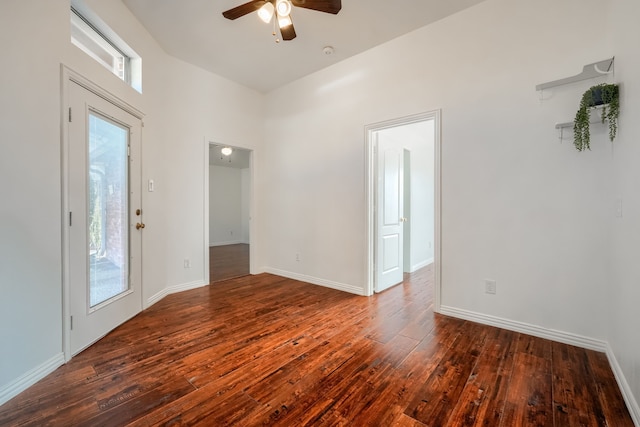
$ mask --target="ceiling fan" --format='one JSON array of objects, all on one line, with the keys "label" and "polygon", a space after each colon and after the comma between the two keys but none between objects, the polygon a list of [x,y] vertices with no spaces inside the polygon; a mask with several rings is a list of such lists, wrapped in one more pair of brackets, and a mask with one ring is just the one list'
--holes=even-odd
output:
[{"label": "ceiling fan", "polygon": [[[327,13],[336,14],[341,10],[341,0],[254,0],[223,12],[223,16],[228,19],[234,20],[257,10],[259,16],[265,23],[269,23],[275,15],[283,40],[293,40],[296,36],[296,34],[290,14],[293,6],[319,11]],[[275,21],[273,35],[275,36]],[[276,42],[280,41],[276,38]]]}]

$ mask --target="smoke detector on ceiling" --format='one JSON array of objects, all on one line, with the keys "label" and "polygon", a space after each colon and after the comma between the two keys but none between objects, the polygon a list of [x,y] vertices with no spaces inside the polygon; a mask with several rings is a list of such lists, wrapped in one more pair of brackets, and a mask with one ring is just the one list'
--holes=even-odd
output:
[{"label": "smoke detector on ceiling", "polygon": [[322,50],[323,53],[327,56],[334,54],[335,50],[332,46],[325,46]]}]

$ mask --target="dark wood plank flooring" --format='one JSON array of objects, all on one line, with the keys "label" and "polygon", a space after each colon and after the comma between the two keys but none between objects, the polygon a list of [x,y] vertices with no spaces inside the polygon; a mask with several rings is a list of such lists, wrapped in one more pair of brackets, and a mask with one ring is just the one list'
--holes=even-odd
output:
[{"label": "dark wood plank flooring", "polygon": [[407,277],[404,283],[371,298],[361,297],[272,275],[248,276],[169,296],[120,327],[31,388],[0,407],[0,425],[104,426],[257,425],[303,426],[307,425],[378,426],[634,426],[604,354],[440,315],[433,315],[432,271],[429,266]]},{"label": "dark wood plank flooring", "polygon": [[215,246],[210,247],[209,253],[210,257],[210,283],[218,282],[234,278],[245,276],[250,274],[250,246],[247,244],[235,244],[231,245]]}]

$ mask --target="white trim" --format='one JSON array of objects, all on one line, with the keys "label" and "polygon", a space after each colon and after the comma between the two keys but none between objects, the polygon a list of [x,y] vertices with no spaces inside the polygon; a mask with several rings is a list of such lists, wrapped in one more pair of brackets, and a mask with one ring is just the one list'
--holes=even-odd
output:
[{"label": "white trim", "polygon": [[209,138],[205,137],[204,139],[203,168],[204,177],[203,200],[203,248],[203,281],[209,282],[210,278],[210,264],[209,249],[210,245],[209,240],[210,226],[209,209],[210,175],[209,159],[210,145]]},{"label": "white trim", "polygon": [[269,267],[264,267],[263,269],[265,273],[269,273],[291,279],[338,290],[362,296],[366,296],[366,292],[364,288],[358,287],[353,285],[345,284],[328,280],[305,275]]},{"label": "white trim", "polygon": [[367,213],[365,222],[367,243],[365,270],[366,284],[364,290],[364,295],[373,295],[375,287],[375,219],[374,215],[375,203],[375,179],[376,175],[375,154],[375,144],[372,137],[373,131],[429,120],[434,120],[434,184],[435,188],[434,215],[434,311],[439,313],[441,306],[441,265],[442,261],[441,252],[441,170],[441,108],[432,111],[372,124],[365,126],[365,200]]},{"label": "white trim", "polygon": [[[249,265],[250,274],[258,274],[257,263],[257,250],[258,242],[255,221],[257,217],[256,188],[256,169],[258,153],[256,149],[240,144],[232,144],[222,143],[216,138],[205,136],[203,147],[203,175],[204,179],[203,204],[203,227],[204,231],[203,242],[203,280],[208,284],[210,276],[210,270],[209,247],[229,244],[244,243],[250,245],[250,267]],[[211,145],[222,145],[249,151],[250,155],[249,176],[249,242],[243,241],[223,242],[209,243],[209,151]]]},{"label": "white trim", "polygon": [[610,365],[622,394],[628,410],[635,425],[640,427],[640,406],[634,396],[630,386],[626,379],[624,373],[615,356],[614,352],[608,342],[606,345],[606,354]]},{"label": "white trim", "polygon": [[61,165],[60,174],[61,196],[61,216],[63,223],[61,226],[62,231],[61,240],[61,259],[62,281],[62,348],[65,361],[69,361],[71,357],[70,342],[70,272],[70,264],[69,229],[66,225],[69,210],[70,212],[69,203],[68,153],[69,153],[67,117],[69,105],[69,94],[70,70],[61,64],[61,90],[60,99],[61,103],[60,128],[60,151],[61,155],[60,159]]},{"label": "white trim", "polygon": [[441,164],[442,166],[441,151],[442,144],[441,135],[441,110],[439,109],[434,111],[434,131],[435,135],[434,160],[434,178],[435,182],[434,203],[435,210],[434,215],[434,312],[441,313],[441,304],[442,282],[441,274],[442,264],[442,175]]},{"label": "white trim", "polygon": [[182,284],[170,286],[164,289],[147,299],[146,304],[144,308],[146,309],[158,302],[165,297],[171,294],[199,288],[201,287],[208,286],[208,283],[201,281],[195,281]]},{"label": "white trim", "polygon": [[65,358],[64,353],[60,353],[24,374],[22,376],[0,388],[0,405],[2,405],[53,372],[65,363]]},{"label": "white trim", "polygon": [[605,352],[608,344],[604,341],[567,332],[560,331],[526,323],[507,319],[499,317],[471,311],[443,305],[440,312],[441,314],[475,322],[538,337],[579,347],[601,352]]},{"label": "white trim", "polygon": [[418,270],[431,264],[434,262],[434,256],[430,258],[411,266],[409,272],[412,273],[417,271]]},{"label": "white trim", "polygon": [[141,120],[144,118],[145,114],[127,102],[109,92],[109,91],[94,83],[80,74],[69,68],[63,64],[61,64],[63,75],[67,81],[72,81],[77,84],[121,109]]},{"label": "white trim", "polygon": [[232,240],[234,241],[217,242],[209,243],[209,247],[222,246],[238,244],[248,244],[250,243],[242,240]]},{"label": "white trim", "polygon": [[[60,129],[61,147],[61,167],[60,171],[62,234],[62,305],[63,318],[62,323],[62,348],[65,362],[72,358],[70,346],[70,280],[69,275],[70,263],[69,230],[66,224],[69,207],[68,156],[69,152],[68,141],[68,125],[69,91],[69,83],[72,82],[82,87],[142,121],[144,113],[83,76],[65,65],[60,63],[61,92]],[[144,287],[143,281],[140,287]]]},{"label": "white trim", "polygon": [[640,427],[640,407],[637,402],[622,370],[609,343],[604,341],[566,332],[545,328],[538,326],[457,308],[446,306],[441,306],[441,314],[526,334],[587,349],[605,353],[607,357],[619,388],[635,425]]}]

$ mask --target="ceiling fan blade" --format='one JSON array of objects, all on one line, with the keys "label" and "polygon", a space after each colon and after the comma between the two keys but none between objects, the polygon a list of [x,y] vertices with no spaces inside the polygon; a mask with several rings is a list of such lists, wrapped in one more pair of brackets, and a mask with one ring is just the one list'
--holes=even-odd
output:
[{"label": "ceiling fan blade", "polygon": [[228,10],[222,13],[225,18],[232,20],[234,20],[248,14],[258,10],[265,4],[265,0],[253,0],[249,2]]},{"label": "ceiling fan blade", "polygon": [[295,6],[314,10],[333,14],[337,14],[341,9],[341,0],[291,0],[292,4]]},{"label": "ceiling fan blade", "polygon": [[[280,28],[281,36],[282,34],[282,39],[286,41],[295,39],[296,38],[296,34],[293,23],[290,23],[292,24]],[[289,19],[291,19],[291,16],[289,16]]]}]

